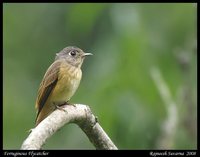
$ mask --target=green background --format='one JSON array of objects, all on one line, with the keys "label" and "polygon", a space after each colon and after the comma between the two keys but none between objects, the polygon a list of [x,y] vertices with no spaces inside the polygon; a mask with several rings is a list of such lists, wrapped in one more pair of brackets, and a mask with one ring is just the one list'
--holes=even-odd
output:
[{"label": "green background", "polygon": [[[39,85],[46,70],[54,60],[55,54],[67,46],[76,46],[95,55],[86,59],[82,67],[83,77],[78,90],[70,102],[86,104],[90,106],[93,112],[98,118],[100,124],[104,129],[119,149],[197,149],[197,143],[197,20],[197,5],[193,3],[165,4],[113,3],[107,4],[99,3],[95,4],[89,3],[45,3],[33,3],[21,4],[3,3],[3,149],[20,149],[22,143],[28,135],[28,130],[34,127],[36,112],[34,108]],[[53,135],[46,143],[43,149],[95,149],[86,136],[75,124],[69,124]],[[159,90],[160,88],[168,91],[169,97]]]}]

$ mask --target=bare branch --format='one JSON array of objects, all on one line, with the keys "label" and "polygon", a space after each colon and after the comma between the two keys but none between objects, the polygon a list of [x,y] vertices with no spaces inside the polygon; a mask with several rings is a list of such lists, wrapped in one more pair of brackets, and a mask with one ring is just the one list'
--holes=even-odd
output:
[{"label": "bare branch", "polygon": [[27,138],[23,143],[21,147],[22,150],[39,150],[44,144],[46,140],[52,136],[55,132],[61,128],[66,124],[71,123],[76,123],[85,133],[88,137],[91,142],[96,148],[97,149],[108,149],[106,150],[114,149],[116,150],[117,148],[113,143],[111,140],[101,127],[97,121],[96,117],[93,115],[89,107],[85,105],[79,104],[75,104],[77,105],[68,105],[62,106],[64,110],[56,110],[39,124],[36,128],[32,129],[32,131]]},{"label": "bare branch", "polygon": [[152,67],[151,70],[151,74],[152,78],[155,83],[156,86],[165,105],[167,113],[167,116],[164,122],[163,123],[162,129],[162,133],[159,138],[157,143],[157,147],[160,149],[166,148],[169,149],[173,148],[174,141],[174,137],[177,129],[178,120],[178,116],[177,105],[173,99],[172,98],[169,88],[163,78],[161,73],[158,68],[154,67]]}]

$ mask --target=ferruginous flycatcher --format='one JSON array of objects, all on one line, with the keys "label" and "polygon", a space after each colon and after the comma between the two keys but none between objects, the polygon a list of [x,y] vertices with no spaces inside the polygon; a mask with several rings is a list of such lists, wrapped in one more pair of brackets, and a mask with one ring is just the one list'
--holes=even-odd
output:
[{"label": "ferruginous flycatcher", "polygon": [[55,60],[50,66],[47,70],[39,87],[38,93],[35,106],[37,110],[36,125],[36,126],[51,113],[58,107],[62,105],[67,103],[74,94],[76,91],[79,85],[82,75],[81,66],[84,60],[85,56],[92,55],[91,53],[85,53],[80,49],[76,47],[72,46],[70,46],[63,49],[63,50],[56,54]]}]

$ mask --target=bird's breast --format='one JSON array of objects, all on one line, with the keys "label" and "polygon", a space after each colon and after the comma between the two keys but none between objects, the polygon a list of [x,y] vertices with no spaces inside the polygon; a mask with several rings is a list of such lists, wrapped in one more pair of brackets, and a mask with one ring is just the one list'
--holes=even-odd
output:
[{"label": "bird's breast", "polygon": [[82,72],[81,69],[67,64],[63,64],[65,65],[61,65],[59,72],[58,79],[57,83],[53,92],[52,95],[53,100],[51,101],[58,102],[62,102],[67,101],[73,96],[76,91],[78,87],[82,76]]}]

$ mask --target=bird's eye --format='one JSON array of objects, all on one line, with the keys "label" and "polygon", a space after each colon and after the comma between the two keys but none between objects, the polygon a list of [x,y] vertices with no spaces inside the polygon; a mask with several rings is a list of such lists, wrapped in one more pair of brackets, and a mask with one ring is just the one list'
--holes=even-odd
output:
[{"label": "bird's eye", "polygon": [[76,51],[71,51],[69,54],[69,55],[74,56],[76,55]]}]

